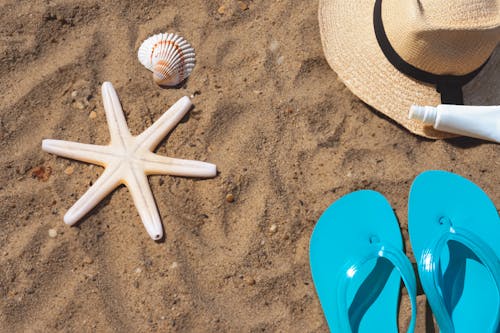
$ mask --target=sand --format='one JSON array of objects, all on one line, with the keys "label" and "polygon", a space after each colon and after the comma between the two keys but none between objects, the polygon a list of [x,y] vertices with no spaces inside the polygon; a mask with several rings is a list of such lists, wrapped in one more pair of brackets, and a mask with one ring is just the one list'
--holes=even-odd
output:
[{"label": "sand", "polygon": [[[374,189],[384,194],[395,208],[410,259],[414,261],[407,230],[407,198],[413,178],[426,169],[442,169],[459,173],[480,185],[496,204],[500,201],[498,145],[467,139],[433,141],[414,136],[355,97],[328,66],[322,54],[315,1],[119,1],[4,1],[0,1],[0,231],[0,332],[322,332],[328,331],[309,271],[308,242],[315,223],[324,209],[339,197],[357,189]],[[186,118],[156,150],[159,154],[211,162],[218,166],[218,177],[207,180],[162,176],[149,177],[167,237],[163,242],[153,242],[145,232],[126,187],[117,189],[74,228],[63,224],[64,213],[102,173],[102,168],[50,155],[41,150],[41,140],[50,138],[106,145],[109,139],[100,93],[103,81],[111,81],[119,94],[132,134],[140,133],[182,96],[191,96],[195,106]],[[136,51],[145,37],[163,31],[180,32],[197,50],[197,64],[189,80],[178,89],[162,89],[155,85],[149,72],[136,60]],[[425,315],[425,295],[419,295],[418,332],[432,326],[432,318]],[[405,328],[409,321],[409,303],[404,290],[398,326]]]}]

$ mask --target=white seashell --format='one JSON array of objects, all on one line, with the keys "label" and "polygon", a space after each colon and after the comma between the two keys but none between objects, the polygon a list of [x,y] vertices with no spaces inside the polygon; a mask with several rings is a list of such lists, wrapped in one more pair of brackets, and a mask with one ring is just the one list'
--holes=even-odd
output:
[{"label": "white seashell", "polygon": [[146,68],[153,72],[153,78],[156,83],[160,85],[170,86],[174,86],[178,84],[188,77],[195,65],[195,53],[193,48],[184,38],[172,33],[161,33],[150,37],[143,42],[138,51],[138,59]]}]

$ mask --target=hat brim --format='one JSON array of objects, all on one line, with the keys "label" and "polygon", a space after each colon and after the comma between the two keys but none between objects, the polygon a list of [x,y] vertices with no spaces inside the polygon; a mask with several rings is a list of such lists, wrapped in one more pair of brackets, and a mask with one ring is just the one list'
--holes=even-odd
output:
[{"label": "hat brim", "polygon": [[[423,126],[421,122],[408,119],[408,113],[412,104],[434,106],[440,104],[440,94],[436,91],[435,86],[423,83],[401,73],[386,59],[377,42],[373,26],[373,12],[375,0],[319,0],[319,24],[324,53],[329,64],[348,88],[363,101],[394,120],[415,134],[430,138],[445,138],[454,136],[447,133],[437,131],[429,126]],[[500,47],[497,47],[486,65],[476,77],[463,88],[465,104],[476,105],[500,105],[500,79],[498,71],[500,67]]]}]

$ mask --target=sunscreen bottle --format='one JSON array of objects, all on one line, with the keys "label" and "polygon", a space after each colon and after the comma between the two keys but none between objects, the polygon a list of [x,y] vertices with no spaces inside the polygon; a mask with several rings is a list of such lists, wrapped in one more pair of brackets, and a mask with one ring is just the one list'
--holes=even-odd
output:
[{"label": "sunscreen bottle", "polygon": [[436,107],[428,106],[420,106],[414,105],[410,108],[409,115],[409,119],[417,119],[422,121],[428,125],[432,125],[435,129],[455,134],[462,135],[492,141],[500,143],[500,106],[474,106],[452,105],[443,104]]}]

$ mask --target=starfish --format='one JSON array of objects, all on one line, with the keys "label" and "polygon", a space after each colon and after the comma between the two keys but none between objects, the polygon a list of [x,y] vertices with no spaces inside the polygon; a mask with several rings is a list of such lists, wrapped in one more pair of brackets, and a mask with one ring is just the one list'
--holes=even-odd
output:
[{"label": "starfish", "polygon": [[79,200],[68,210],[64,217],[64,222],[69,225],[73,225],[90,211],[103,199],[116,188],[122,184],[128,188],[145,228],[152,239],[159,240],[163,235],[163,230],[159,214],[147,179],[147,175],[167,175],[191,177],[214,177],[217,173],[215,164],[198,161],[180,159],[157,155],[152,151],[168,133],[172,130],[188,111],[192,105],[190,99],[186,96],[181,98],[154,123],[138,136],[132,136],[128,128],[117,93],[110,82],[104,82],[102,86],[102,95],[104,107],[111,138],[111,143],[107,146],[48,139],[43,140],[42,147],[44,151],[65,157],[98,165],[105,167],[104,172]]}]

